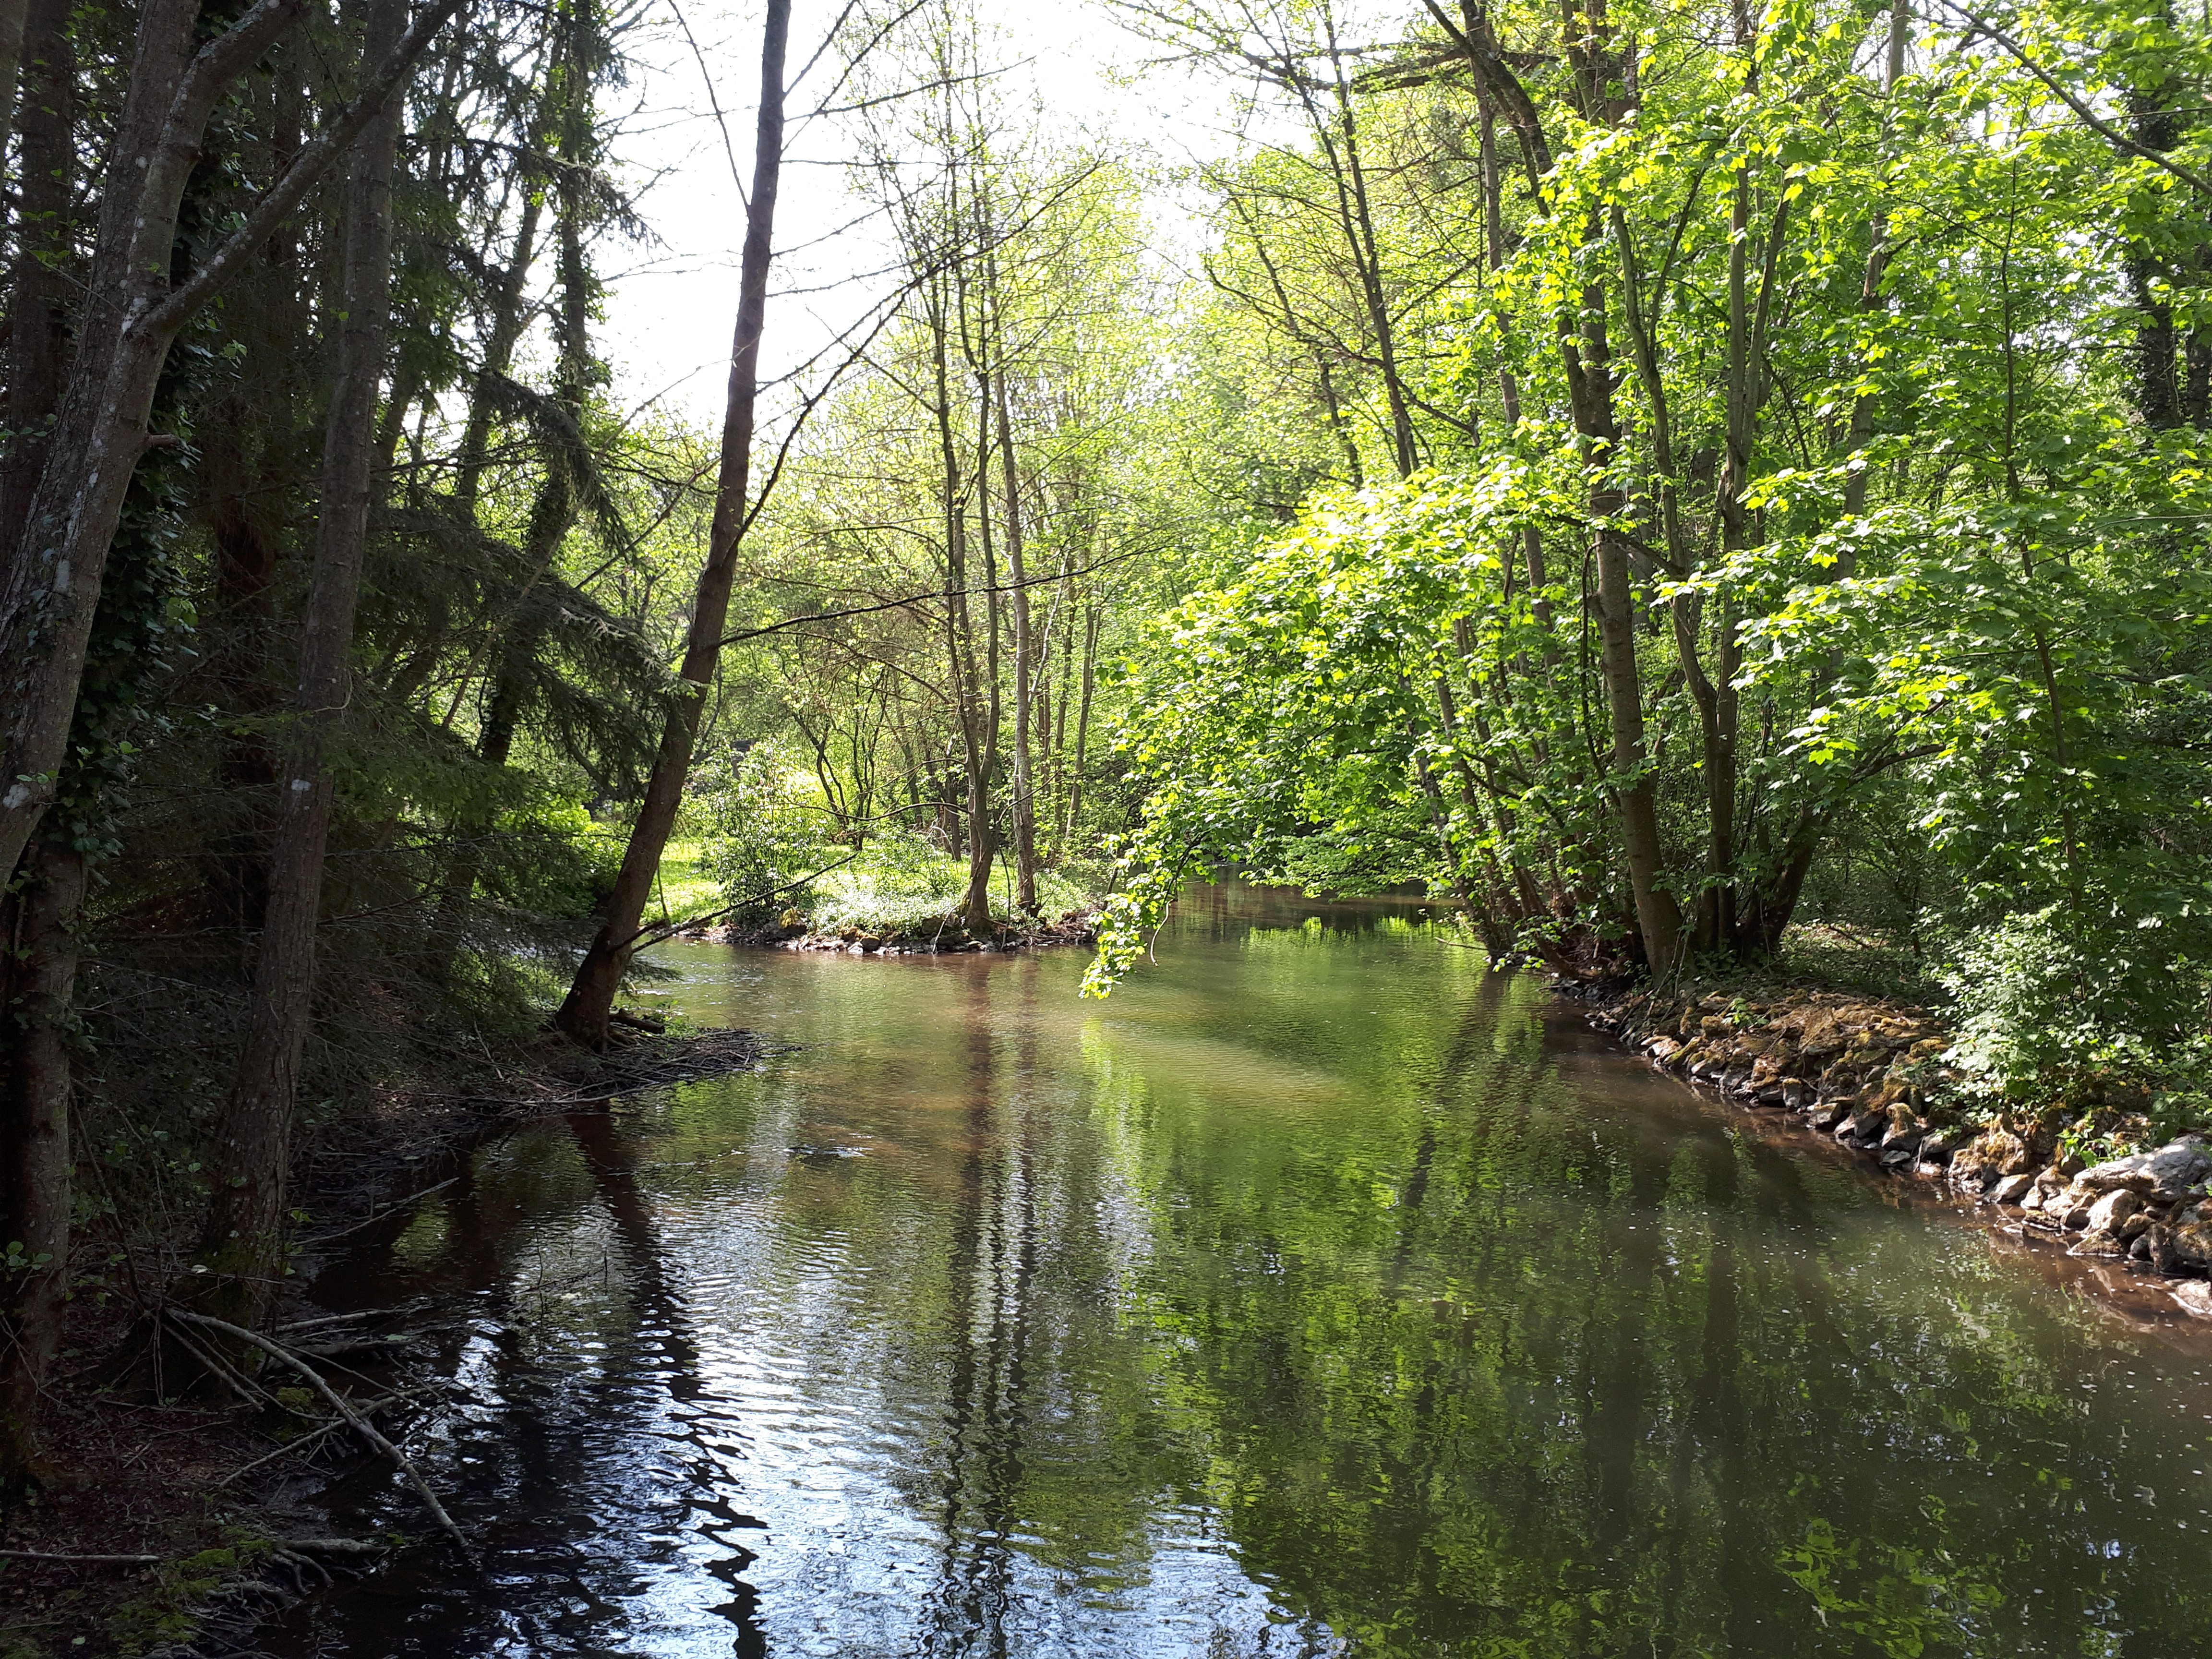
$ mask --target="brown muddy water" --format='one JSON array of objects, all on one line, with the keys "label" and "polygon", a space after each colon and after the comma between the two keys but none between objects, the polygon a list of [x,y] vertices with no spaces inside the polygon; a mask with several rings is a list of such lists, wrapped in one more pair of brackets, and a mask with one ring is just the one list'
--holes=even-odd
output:
[{"label": "brown muddy water", "polygon": [[[433,1296],[466,1316],[447,1357],[457,1394],[410,1443],[489,1559],[476,1579],[434,1542],[294,1608],[261,1642],[277,1656],[2070,1656],[2163,1659],[2212,1652],[2212,1331],[2110,1301],[1927,1196],[1686,1090],[1598,1038],[1536,978],[1488,975],[1401,904],[1333,905],[1233,887],[1195,891],[1137,976],[1108,1004],[1079,1001],[1079,953],[889,961],[685,945],[664,951],[665,1005],[805,1046],[757,1073],[678,1085],[489,1147],[398,1242],[338,1263],[316,1288],[335,1307]],[[368,1468],[325,1495],[335,1528],[422,1534],[422,1518],[383,1469]]]}]

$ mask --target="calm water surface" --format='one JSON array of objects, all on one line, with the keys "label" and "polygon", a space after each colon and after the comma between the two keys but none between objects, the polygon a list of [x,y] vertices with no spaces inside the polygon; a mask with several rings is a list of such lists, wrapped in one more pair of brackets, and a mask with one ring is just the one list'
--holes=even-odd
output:
[{"label": "calm water surface", "polygon": [[[806,1046],[756,1074],[684,1085],[532,1129],[492,1149],[398,1241],[340,1264],[319,1287],[336,1306],[432,1294],[469,1317],[453,1340],[458,1403],[413,1444],[493,1564],[471,1582],[434,1546],[299,1607],[263,1644],[281,1656],[1098,1655],[2119,1656],[2212,1656],[2212,1346],[2196,1329],[2114,1311],[1946,1209],[1678,1086],[1608,1048],[1532,980],[1486,975],[1400,906],[1330,907],[1231,888],[1188,899],[1149,965],[1107,1005],[1077,1000],[1081,955],[890,961],[675,947],[667,1004]],[[337,1525],[422,1531],[406,1497],[372,1469],[337,1492]]]}]

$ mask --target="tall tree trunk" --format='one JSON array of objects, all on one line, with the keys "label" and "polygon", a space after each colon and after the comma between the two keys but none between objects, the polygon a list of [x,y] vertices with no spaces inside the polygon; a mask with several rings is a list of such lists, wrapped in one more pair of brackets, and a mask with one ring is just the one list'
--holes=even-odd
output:
[{"label": "tall tree trunk", "polygon": [[[1913,14],[1910,0],[1893,0],[1881,82],[1884,104],[1881,123],[1885,163],[1888,140],[1894,128],[1893,100],[1897,82],[1902,78]],[[1869,250],[1862,283],[1861,310],[1871,317],[1885,313],[1887,306],[1882,286],[1891,253],[1886,210],[1877,203],[1869,220]],[[1875,399],[1871,392],[1863,392],[1853,399],[1847,440],[1849,455],[1861,457],[1871,438]],[[1869,480],[1868,469],[1863,464],[1846,475],[1843,507],[1846,516],[1857,517],[1864,514]],[[1850,538],[1838,538],[1837,580],[1850,577],[1856,547]]]},{"label": "tall tree trunk", "polygon": [[0,901],[0,1515],[21,1502],[38,1482],[40,1395],[57,1342],[67,1273],[72,1166],[69,1132],[70,1005],[78,957],[74,927],[86,885],[86,861],[81,852],[43,837],[34,846],[21,881]]},{"label": "tall tree trunk", "polygon": [[1013,641],[1014,720],[1010,811],[1017,878],[1016,905],[1032,917],[1038,912],[1031,750],[1031,694],[1034,668],[1029,599],[1026,588],[1023,523],[1018,492],[1019,483],[1004,365],[997,380],[998,426],[1005,496],[1005,518]]},{"label": "tall tree trunk", "polygon": [[[520,592],[495,625],[491,672],[478,736],[477,757],[491,769],[507,766],[527,699],[531,672],[547,617],[535,592],[550,574],[579,514],[585,404],[592,370],[590,352],[591,276],[583,240],[587,194],[583,187],[591,132],[591,86],[583,39],[592,26],[590,0],[576,0],[559,26],[568,33],[560,54],[566,73],[556,73],[559,167],[554,186],[558,214],[560,302],[554,328],[559,349],[555,392],[573,430],[549,449],[525,532]],[[520,333],[522,294],[540,209],[534,191],[525,208],[514,264],[502,283],[489,344],[465,432],[457,496],[473,521],[489,432],[489,378],[505,374]],[[440,979],[449,974],[460,945],[468,906],[482,872],[490,819],[464,814],[460,838],[442,884],[425,961],[425,971]]]},{"label": "tall tree trunk", "polygon": [[1086,607],[1081,665],[1080,692],[1073,763],[1066,811],[1066,828],[1063,838],[1072,843],[1078,829],[1086,773],[1087,737],[1092,705],[1097,647],[1101,617],[1097,606]]},{"label": "tall tree trunk", "polygon": [[973,617],[968,590],[966,495],[960,441],[952,425],[952,381],[950,362],[951,307],[960,300],[941,280],[929,285],[927,303],[935,396],[934,414],[939,441],[947,580],[945,637],[961,755],[967,883],[959,908],[969,927],[981,932],[992,927],[989,881],[995,846],[989,815],[989,789],[994,773],[993,744],[986,728]]},{"label": "tall tree trunk", "polygon": [[[23,1501],[38,1483],[40,1400],[46,1368],[56,1348],[66,1277],[70,1201],[69,1018],[78,956],[72,927],[85,888],[83,855],[41,836],[13,884],[0,884],[0,1516]],[[22,9],[15,7],[18,62],[5,65],[5,94],[13,97],[20,67],[25,93],[21,125],[18,257],[9,301],[5,421],[14,432],[0,465],[0,582],[6,581],[19,528],[43,464],[68,365],[75,69],[66,31],[67,0],[36,0],[29,11],[27,54],[22,54]]]},{"label": "tall tree trunk", "polygon": [[763,37],[762,86],[753,178],[741,264],[739,302],[708,551],[696,591],[680,674],[683,688],[672,702],[661,741],[605,914],[556,1019],[572,1039],[596,1048],[605,1045],[613,1004],[637,944],[641,917],[679,807],[703,710],[719,665],[739,544],[757,507],[749,502],[761,340],[770,269],[784,119],[784,73],[791,0],[768,0]]},{"label": "tall tree trunk", "polygon": [[[362,137],[348,167],[336,378],[327,418],[313,573],[301,622],[299,672],[282,768],[264,916],[238,1072],[218,1128],[216,1182],[196,1262],[208,1274],[194,1297],[206,1310],[242,1324],[258,1322],[284,1267],[286,1200],[297,1073],[310,1020],[325,849],[336,788],[326,746],[349,702],[350,657],[374,483],[376,400],[383,374],[390,294],[392,185],[404,102],[392,98]],[[366,67],[387,59],[401,38],[405,0],[366,0],[362,61]]]},{"label": "tall tree trunk", "polygon": [[70,0],[33,0],[22,74],[24,94],[20,122],[17,254],[8,307],[9,334],[4,409],[9,436],[0,457],[0,585],[4,585],[33,491],[49,453],[48,439],[61,402],[69,362],[76,171],[76,65],[67,28]]},{"label": "tall tree trunk", "polygon": [[[1665,860],[1657,823],[1655,781],[1649,770],[1638,653],[1638,611],[1627,543],[1613,526],[1628,505],[1620,477],[1619,432],[1603,285],[1594,277],[1579,295],[1580,321],[1564,306],[1555,321],[1589,481],[1586,492],[1597,575],[1601,666],[1610,725],[1612,787],[1620,821],[1623,855],[1647,966],[1655,976],[1667,978],[1680,965],[1680,910],[1674,896],[1661,885]],[[1615,125],[1624,117],[1626,92],[1601,0],[1562,0],[1569,58],[1588,119]]]},{"label": "tall tree trunk", "polygon": [[76,358],[49,452],[0,589],[0,871],[13,872],[52,801],[66,745],[105,564],[131,473],[148,441],[147,422],[167,349],[185,322],[222,288],[386,106],[425,46],[462,0],[435,0],[355,99],[258,200],[236,230],[179,285],[169,282],[180,201],[217,102],[305,11],[305,0],[261,0],[194,54],[198,0],[148,0],[139,11],[136,52],[112,145]]},{"label": "tall tree trunk", "polygon": [[[954,267],[954,286],[963,353],[977,378],[976,428],[973,490],[984,594],[981,664],[978,669],[972,636],[969,650],[977,720],[981,766],[970,770],[969,808],[971,822],[969,884],[964,907],[971,928],[991,927],[990,885],[1000,844],[992,817],[991,786],[998,775],[1003,707],[1001,683],[1001,603],[988,480],[993,459],[994,375],[1002,370],[990,358],[988,286],[970,311],[967,264],[963,260]],[[988,247],[994,231],[984,214],[985,198],[980,184],[973,194],[977,245]]]},{"label": "tall tree trunk", "polygon": [[[313,310],[303,296],[296,237],[281,230],[248,264],[240,282],[233,327],[243,354],[213,416],[200,423],[203,512],[214,557],[216,605],[204,619],[207,671],[224,710],[231,714],[216,763],[221,822],[205,866],[207,921],[236,939],[240,975],[251,974],[250,939],[264,924],[267,833],[275,817],[274,788],[279,761],[262,720],[285,699],[276,615],[278,576],[312,453],[296,418],[302,364],[314,362]],[[305,98],[296,73],[272,76],[268,161],[279,171],[298,150]]]},{"label": "tall tree trunk", "polygon": [[1362,301],[1375,333],[1377,361],[1392,422],[1393,460],[1401,478],[1409,476],[1419,462],[1408,398],[1399,363],[1395,327],[1386,295],[1379,238],[1376,234],[1350,86],[1335,43],[1333,18],[1330,26],[1330,54],[1336,82],[1339,139],[1342,153],[1340,205],[1359,273]]},{"label": "tall tree trunk", "polygon": [[[2124,263],[2137,318],[2134,346],[2136,400],[2145,423],[2154,428],[2169,428],[2183,424],[2185,351],[2179,342],[2172,303],[2155,291],[2163,271],[2149,241],[2139,239],[2131,245]],[[2144,150],[2161,155],[2172,149],[2183,136],[2179,104],[2182,88],[2178,74],[2168,72],[2158,85],[2130,87],[2124,95],[2130,138]],[[2170,0],[2156,0],[2153,9],[2170,28],[2172,21]]]},{"label": "tall tree trunk", "polygon": [[6,150],[26,45],[27,16],[30,8],[26,0],[0,0],[0,152]]}]

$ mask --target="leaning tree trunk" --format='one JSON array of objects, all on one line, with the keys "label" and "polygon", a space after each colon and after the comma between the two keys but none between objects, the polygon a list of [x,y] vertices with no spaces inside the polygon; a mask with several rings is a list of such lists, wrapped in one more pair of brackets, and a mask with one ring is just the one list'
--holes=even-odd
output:
[{"label": "leaning tree trunk", "polygon": [[86,887],[86,860],[76,849],[42,839],[34,848],[21,884],[0,902],[0,1514],[21,1503],[37,1481],[39,1401],[46,1368],[56,1349],[66,1274],[71,1188],[69,1126],[70,1003],[78,955],[73,925]]},{"label": "leaning tree trunk", "polygon": [[594,1048],[605,1045],[614,1000],[640,938],[641,921],[687,782],[698,726],[720,659],[739,545],[750,521],[750,463],[758,391],[758,363],[770,266],[783,131],[784,71],[791,0],[768,0],[763,37],[762,89],[753,178],[741,264],[739,302],[708,553],[698,580],[680,672],[681,689],[672,701],[647,784],[604,917],[556,1017],[556,1024],[573,1039]]},{"label": "leaning tree trunk", "polygon": [[[300,663],[267,879],[267,902],[238,1073],[217,1132],[216,1185],[196,1262],[208,1275],[194,1286],[202,1309],[240,1324],[257,1324],[283,1268],[290,1144],[298,1069],[310,1019],[326,844],[336,788],[326,745],[349,702],[350,658],[372,494],[376,443],[375,408],[384,364],[390,289],[392,185],[403,105],[393,98],[363,135],[349,169],[343,210],[343,259],[337,376],[325,428],[321,496],[310,586],[301,629]],[[363,63],[386,58],[400,34],[405,0],[368,0]]]}]

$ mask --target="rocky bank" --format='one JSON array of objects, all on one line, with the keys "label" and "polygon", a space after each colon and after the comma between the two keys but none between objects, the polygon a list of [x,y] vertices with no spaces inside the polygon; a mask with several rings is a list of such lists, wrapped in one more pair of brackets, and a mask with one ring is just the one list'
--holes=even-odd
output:
[{"label": "rocky bank", "polygon": [[[1692,990],[1678,995],[1644,992],[1594,1006],[1590,1023],[1645,1053],[1655,1065],[1753,1107],[1772,1109],[1902,1177],[1923,1181],[2015,1217],[2026,1228],[2081,1255],[2118,1259],[2166,1276],[2202,1279],[2212,1268],[2212,1136],[2192,1131],[2154,1148],[2093,1163],[2068,1151],[2051,1115],[2017,1121],[1966,1121],[1959,1073],[1944,1061],[1949,1038],[1923,1012],[1829,992],[1765,999]],[[2148,1126],[2140,1101],[2117,1089],[2087,1106],[2090,1116],[2116,1130]],[[2191,1285],[2176,1293],[2183,1306],[2212,1315],[2212,1291]]]}]

